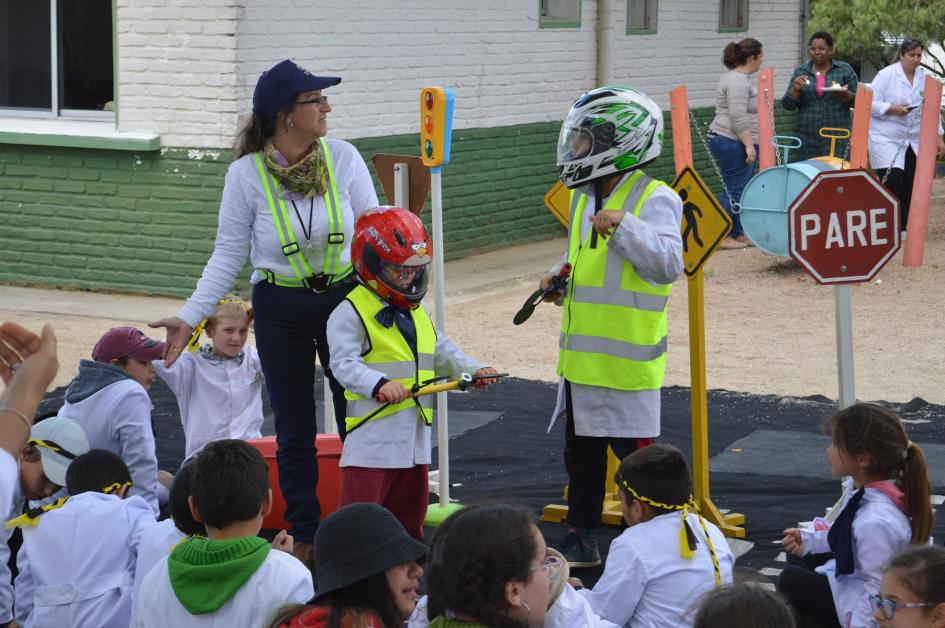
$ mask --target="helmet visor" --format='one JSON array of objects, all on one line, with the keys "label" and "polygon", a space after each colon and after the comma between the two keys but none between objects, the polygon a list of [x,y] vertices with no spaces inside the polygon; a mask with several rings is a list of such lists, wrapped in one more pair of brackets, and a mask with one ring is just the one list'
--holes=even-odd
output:
[{"label": "helmet visor", "polygon": [[409,303],[417,303],[421,301],[426,293],[429,277],[428,264],[406,266],[389,263],[382,263],[379,277],[390,289],[402,295]]},{"label": "helmet visor", "polygon": [[588,127],[563,126],[559,138],[557,150],[557,161],[559,165],[586,157],[593,153],[594,143],[594,138]]}]

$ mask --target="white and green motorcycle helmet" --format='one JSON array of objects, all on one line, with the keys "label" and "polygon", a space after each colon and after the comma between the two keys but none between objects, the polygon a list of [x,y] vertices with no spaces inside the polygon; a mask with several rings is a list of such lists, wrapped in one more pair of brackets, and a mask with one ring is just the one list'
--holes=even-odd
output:
[{"label": "white and green motorcycle helmet", "polygon": [[557,149],[557,165],[560,179],[565,186],[571,188],[610,174],[636,169],[654,160],[660,155],[663,136],[663,116],[659,107],[646,95],[629,87],[613,85],[599,88],[586,93],[574,102],[561,128]]}]

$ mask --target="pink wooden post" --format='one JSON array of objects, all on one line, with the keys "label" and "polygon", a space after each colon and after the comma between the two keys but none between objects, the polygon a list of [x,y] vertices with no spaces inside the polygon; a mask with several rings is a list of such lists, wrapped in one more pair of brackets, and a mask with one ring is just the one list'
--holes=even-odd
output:
[{"label": "pink wooden post", "polygon": [[941,84],[930,76],[926,76],[919,137],[919,151],[916,161],[916,173],[911,202],[903,262],[904,266],[921,266],[923,258],[935,164],[938,130],[940,119],[941,101],[943,88]]},{"label": "pink wooden post", "polygon": [[760,71],[758,79],[758,123],[759,151],[758,159],[759,171],[776,165],[775,147],[772,142],[774,132],[773,123],[774,92],[773,87],[773,68],[768,67]]}]

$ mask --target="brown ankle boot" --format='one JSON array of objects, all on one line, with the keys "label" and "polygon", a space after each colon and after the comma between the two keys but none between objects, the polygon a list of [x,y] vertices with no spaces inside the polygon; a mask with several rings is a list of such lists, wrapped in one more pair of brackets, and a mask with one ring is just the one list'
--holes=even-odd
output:
[{"label": "brown ankle boot", "polygon": [[314,572],[314,544],[312,543],[300,541],[295,541],[292,554],[310,569],[310,570]]}]

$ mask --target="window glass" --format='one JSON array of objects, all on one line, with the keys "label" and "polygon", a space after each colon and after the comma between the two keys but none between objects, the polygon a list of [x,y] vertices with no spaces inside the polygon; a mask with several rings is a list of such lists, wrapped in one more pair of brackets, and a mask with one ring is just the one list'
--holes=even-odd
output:
[{"label": "window glass", "polygon": [[50,16],[49,2],[45,0],[0,0],[0,107],[25,108],[51,110]]},{"label": "window glass", "polygon": [[111,0],[62,0],[59,5],[59,92],[61,109],[88,110],[103,110],[113,99],[113,72],[112,13]]}]

